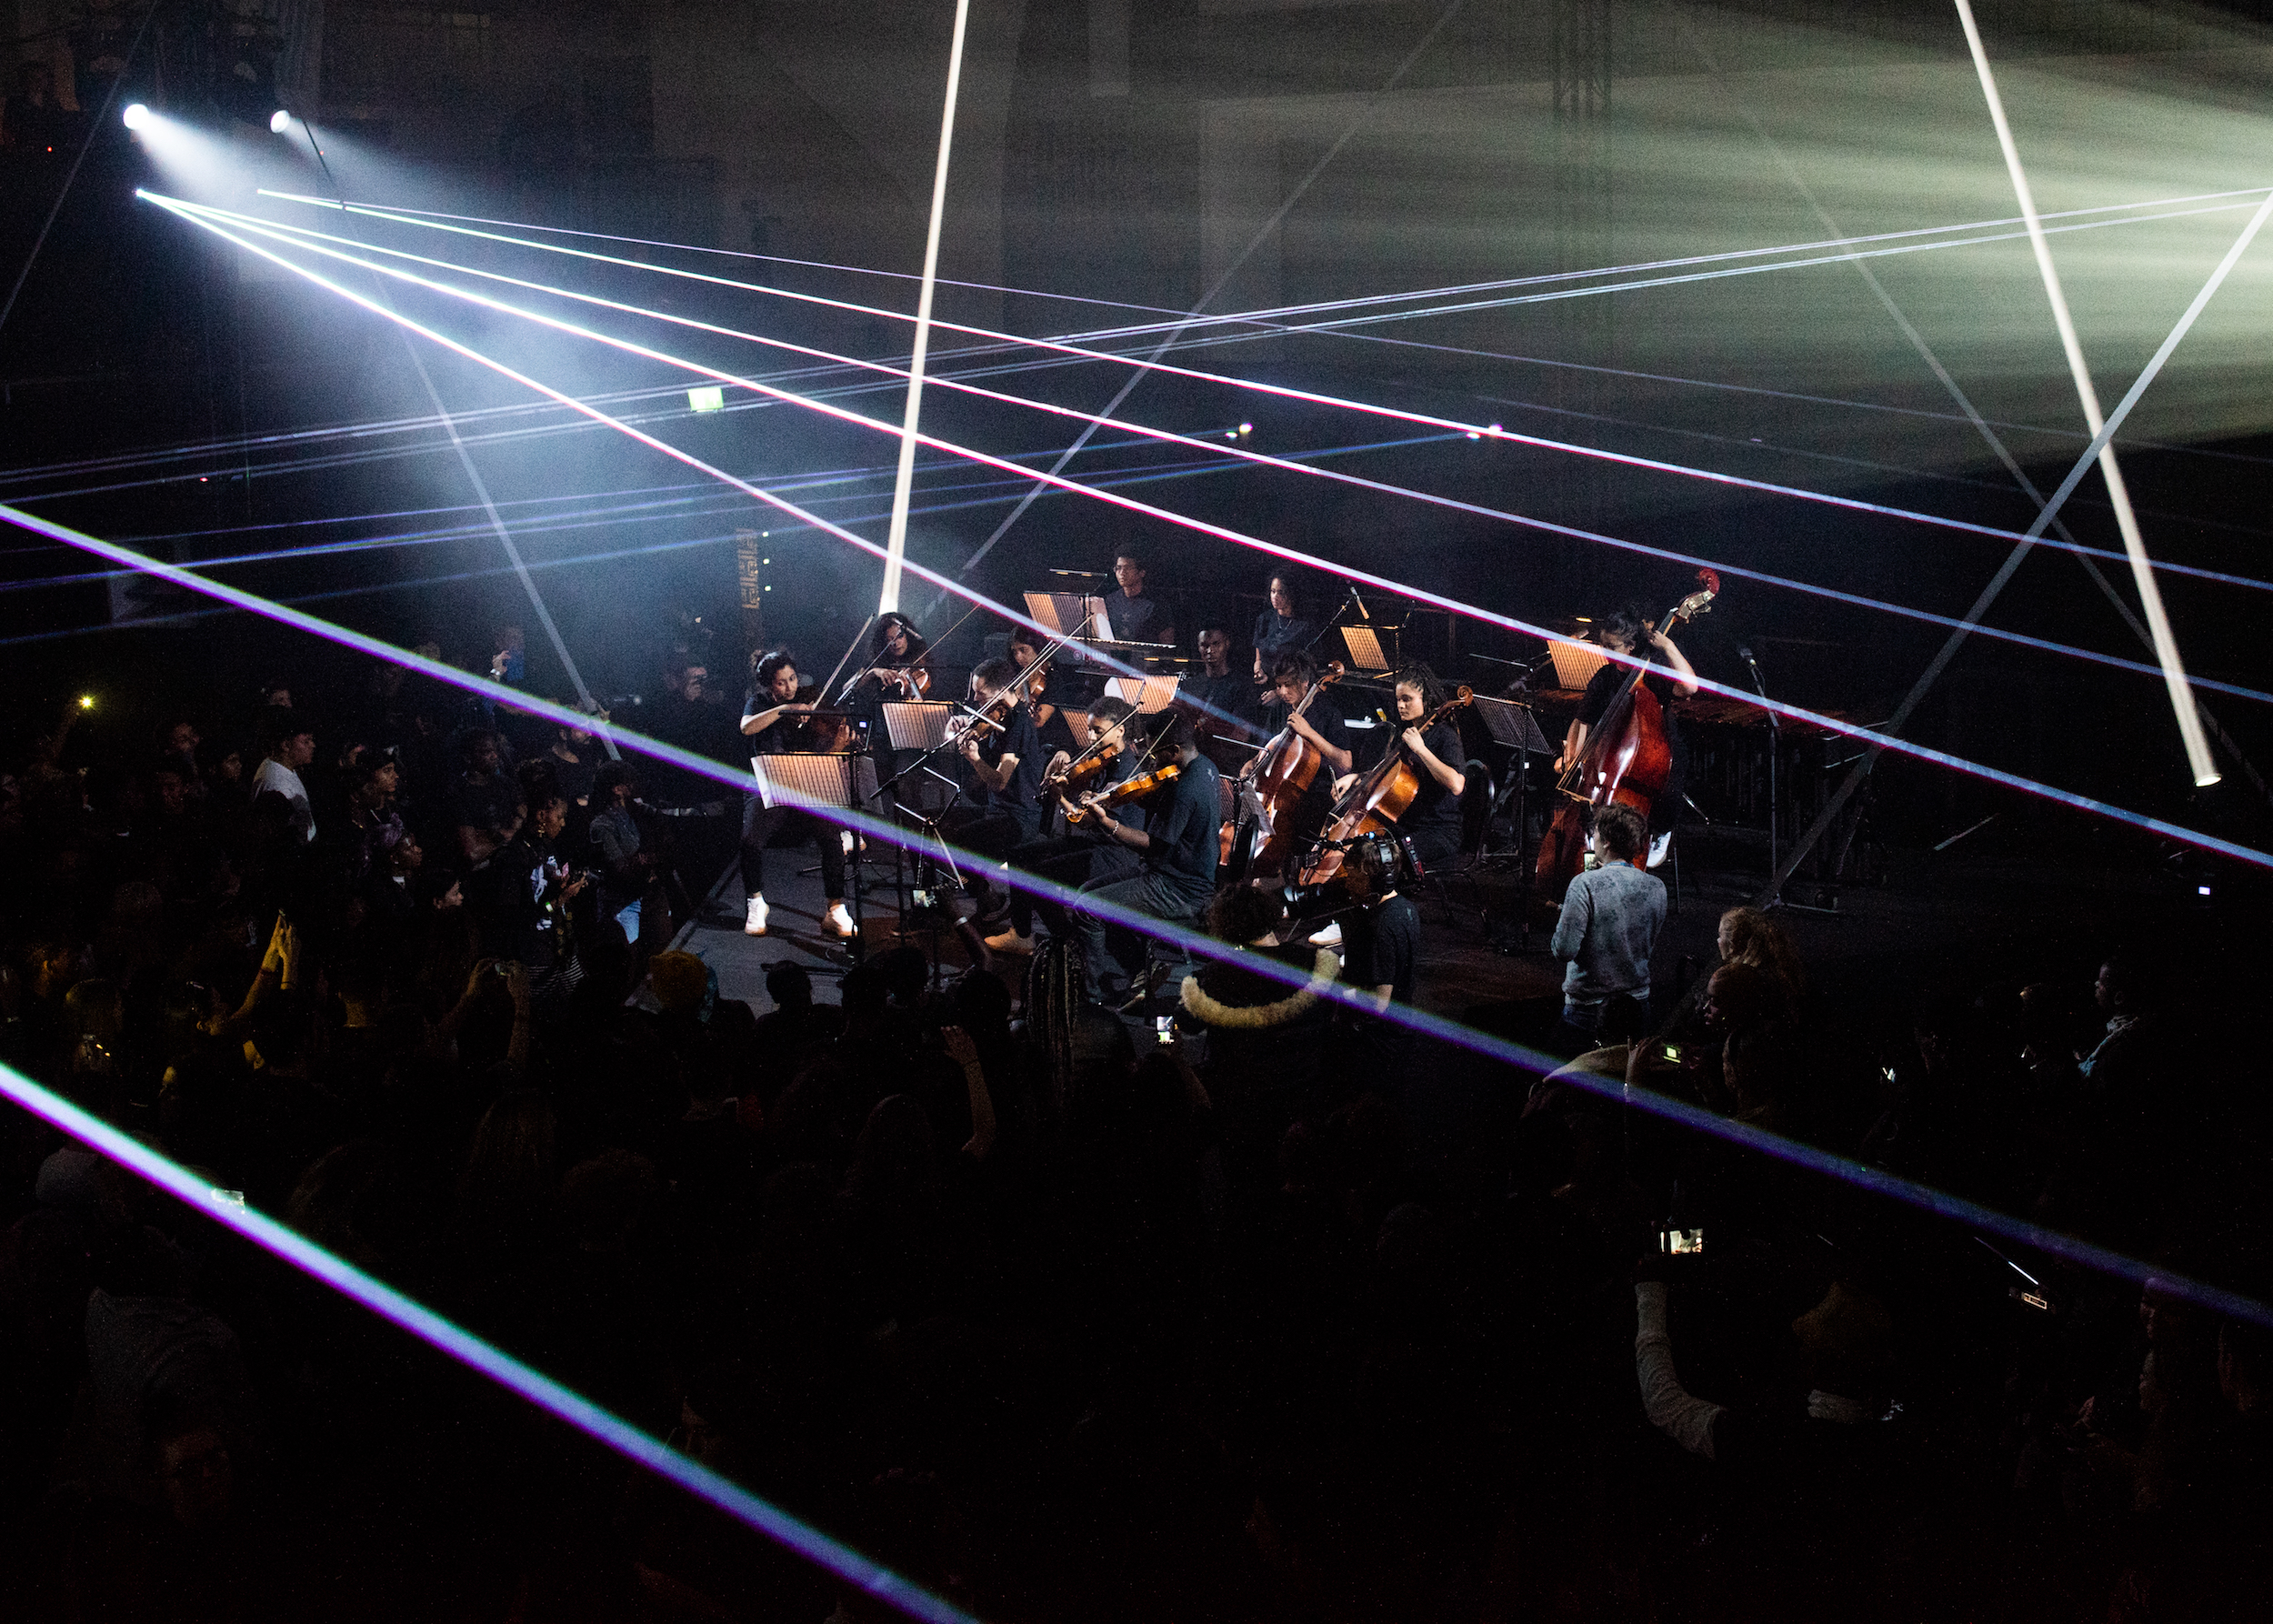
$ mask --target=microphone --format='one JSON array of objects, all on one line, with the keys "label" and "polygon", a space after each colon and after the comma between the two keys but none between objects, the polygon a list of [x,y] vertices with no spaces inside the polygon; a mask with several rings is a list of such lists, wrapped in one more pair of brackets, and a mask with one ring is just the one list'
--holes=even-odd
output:
[{"label": "microphone", "polygon": [[1739,657],[1747,665],[1757,668],[1757,663],[1751,648],[1748,645],[1739,644],[1737,650]]},{"label": "microphone", "polygon": [[1348,599],[1354,601],[1359,611],[1362,618],[1369,622],[1370,617],[1355,583],[1349,582],[1347,588]]}]

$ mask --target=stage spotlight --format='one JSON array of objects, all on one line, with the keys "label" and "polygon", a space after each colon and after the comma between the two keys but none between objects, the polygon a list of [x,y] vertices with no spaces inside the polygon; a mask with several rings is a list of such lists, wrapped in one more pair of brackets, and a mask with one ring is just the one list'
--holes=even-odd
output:
[{"label": "stage spotlight", "polygon": [[152,115],[145,105],[137,102],[130,104],[125,108],[122,116],[125,126],[133,131],[138,131],[145,127],[151,121]]},{"label": "stage spotlight", "polygon": [[725,406],[723,386],[713,386],[689,388],[687,395],[690,409],[696,413],[721,412]]},{"label": "stage spotlight", "polygon": [[283,135],[288,130],[292,122],[292,115],[285,110],[280,108],[273,113],[268,122],[268,126],[272,133]]}]

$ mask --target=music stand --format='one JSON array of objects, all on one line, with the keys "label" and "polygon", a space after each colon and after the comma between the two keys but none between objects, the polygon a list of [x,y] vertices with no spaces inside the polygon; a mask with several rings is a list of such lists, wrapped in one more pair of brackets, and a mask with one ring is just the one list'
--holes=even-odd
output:
[{"label": "music stand", "polygon": [[1394,663],[1390,649],[1385,645],[1380,630],[1370,625],[1339,627],[1352,666],[1357,669],[1370,672],[1381,672],[1390,670]]},{"label": "music stand", "polygon": [[[937,841],[947,869],[958,890],[963,886],[961,876],[939,827],[939,818],[953,806],[962,786],[928,765],[928,758],[946,746],[946,724],[960,707],[952,701],[884,702],[880,708],[888,743],[895,751],[922,751],[920,758],[895,774],[884,788],[891,792],[892,807],[925,834]],[[926,811],[927,798],[920,787],[911,798],[918,804],[912,806],[900,799],[896,788],[901,777],[920,767],[925,777],[946,787],[946,793]],[[905,847],[896,847],[895,888],[902,911],[901,935],[906,936],[907,890],[904,870]],[[1037,598],[1060,595],[1027,594],[1029,604]],[[936,930],[933,958],[936,970],[937,955]]]},{"label": "music stand", "polygon": [[[780,804],[818,813],[824,808],[861,809],[863,792],[857,766],[868,757],[856,753],[782,752],[753,755],[751,764],[761,804],[769,809]],[[865,941],[860,927],[862,905],[861,867],[856,853],[851,867],[851,908],[855,927],[848,951],[854,964],[865,963]],[[821,818],[825,827],[820,838],[838,839],[837,827]]]},{"label": "music stand", "polygon": [[[1531,874],[1524,855],[1527,834],[1526,797],[1528,755],[1553,756],[1554,748],[1537,725],[1535,715],[1527,705],[1478,695],[1473,706],[1492,738],[1513,753],[1511,769],[1487,812],[1483,844],[1477,854],[1477,861],[1504,861],[1512,856],[1521,877],[1523,899],[1519,908],[1518,944],[1527,950],[1530,924]],[[1514,852],[1490,852],[1490,829],[1499,816],[1512,811]]]},{"label": "music stand", "polygon": [[1584,689],[1598,669],[1607,662],[1607,657],[1597,647],[1575,642],[1557,640],[1550,643],[1549,648],[1558,688]]},{"label": "music stand", "polygon": [[1149,674],[1142,677],[1116,677],[1108,679],[1107,686],[1115,695],[1132,706],[1137,714],[1149,715],[1163,711],[1175,703],[1181,683],[1181,674],[1159,675]]}]

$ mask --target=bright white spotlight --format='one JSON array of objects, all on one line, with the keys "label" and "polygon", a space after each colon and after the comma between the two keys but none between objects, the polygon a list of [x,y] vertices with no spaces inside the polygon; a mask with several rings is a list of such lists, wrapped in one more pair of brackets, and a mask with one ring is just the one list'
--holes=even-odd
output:
[{"label": "bright white spotlight", "polygon": [[124,110],[122,116],[125,127],[134,131],[138,131],[145,127],[151,121],[152,114],[145,105],[137,102],[128,105]]},{"label": "bright white spotlight", "polygon": [[719,412],[724,410],[725,405],[723,386],[692,387],[686,392],[691,410],[697,413]]},{"label": "bright white spotlight", "polygon": [[292,116],[288,111],[280,108],[272,114],[268,125],[271,132],[281,135],[287,131],[292,122]]}]

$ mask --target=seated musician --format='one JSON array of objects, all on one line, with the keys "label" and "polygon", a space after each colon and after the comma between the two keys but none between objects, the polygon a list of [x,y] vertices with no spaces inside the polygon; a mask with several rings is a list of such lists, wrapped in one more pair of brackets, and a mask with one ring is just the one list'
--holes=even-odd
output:
[{"label": "seated musician", "polygon": [[[845,854],[839,828],[804,808],[780,804],[768,807],[759,795],[752,792],[746,803],[740,846],[741,875],[746,899],[746,935],[766,935],[769,908],[764,894],[766,854],[769,847],[799,847],[810,841],[818,850],[826,907],[822,917],[823,929],[839,937],[852,937],[857,929],[845,904]],[[816,742],[801,737],[802,722],[816,707],[797,701],[799,679],[793,655],[784,649],[756,654],[739,728],[756,756],[816,749]]]},{"label": "seated musician", "polygon": [[[1670,703],[1675,697],[1688,698],[1699,691],[1696,672],[1675,643],[1631,606],[1615,610],[1597,623],[1595,639],[1615,654],[1633,655],[1645,641],[1649,651],[1642,657],[1656,665],[1660,657],[1673,676],[1645,675],[1643,681],[1664,707],[1663,727],[1671,754],[1671,769],[1665,787],[1653,800],[1648,823],[1650,839],[1647,867],[1655,867],[1664,861],[1686,777],[1688,753]],[[1601,722],[1606,707],[1631,668],[1611,660],[1599,668],[1589,682],[1553,769],[1558,774],[1583,754],[1592,729]]]},{"label": "seated musician", "polygon": [[1118,589],[1103,599],[1111,640],[1172,645],[1177,640],[1170,609],[1161,599],[1146,595],[1147,569],[1143,556],[1126,546],[1116,552],[1113,571]]},{"label": "seated musician", "polygon": [[[1105,836],[1098,819],[1087,818],[1080,827],[1058,823],[1010,852],[1012,868],[1073,888],[1133,873],[1139,865],[1134,851]],[[1086,752],[1099,758],[1111,752],[1090,784],[1098,791],[1109,791],[1140,770],[1146,759],[1144,727],[1127,702],[1109,695],[1097,700],[1088,714]],[[1009,928],[985,940],[990,951],[1033,952],[1032,920],[1038,908],[1056,937],[1065,935],[1064,906],[1048,897],[1033,898],[1021,889],[1014,889],[1008,905]],[[1074,758],[1062,749],[1053,755],[1043,773],[1042,789],[1052,824],[1057,811],[1076,803],[1063,787]],[[1143,827],[1142,805],[1129,804],[1116,809],[1118,818]]]},{"label": "seated musician", "polygon": [[[1413,853],[1425,869],[1447,863],[1457,855],[1461,835],[1462,797],[1466,790],[1465,753],[1457,727],[1449,720],[1440,720],[1424,735],[1417,725],[1441,707],[1447,697],[1439,681],[1427,665],[1417,662],[1398,672],[1393,680],[1399,732],[1391,747],[1400,750],[1416,769],[1419,783],[1416,797],[1396,824],[1400,837],[1411,842]],[[1336,794],[1356,780],[1354,776],[1337,782]]]},{"label": "seated musician", "polygon": [[[1046,757],[1019,684],[1019,669],[1009,658],[983,661],[970,675],[967,707],[993,717],[992,725],[971,723],[966,715],[949,718],[949,729],[961,734],[957,748],[967,767],[966,804],[953,809],[944,824],[956,844],[988,858],[1002,859],[1040,832],[1044,810],[1039,794]],[[964,875],[978,907],[976,923],[986,929],[999,929],[1008,919],[1009,897],[984,867],[972,867]]]},{"label": "seated musician", "polygon": [[1290,729],[1320,755],[1322,767],[1292,811],[1292,827],[1297,847],[1318,832],[1331,809],[1335,782],[1352,772],[1353,756],[1347,724],[1330,690],[1319,694],[1301,716],[1293,714],[1317,678],[1317,669],[1307,654],[1290,652],[1278,655],[1271,667],[1272,687],[1266,698],[1265,719],[1279,730]]},{"label": "seated musician", "polygon": [[[1054,661],[1045,671],[1038,693],[1029,675],[1026,704],[1031,707],[1036,729],[1046,750],[1073,754],[1081,747],[1062,713],[1066,697],[1064,676]],[[1023,627],[1016,627],[1009,636],[1008,655],[1023,675],[1031,672],[1045,646],[1039,635]]]},{"label": "seated musician", "polygon": [[[1136,874],[1087,885],[1085,894],[1119,907],[1162,919],[1189,922],[1207,907],[1213,894],[1219,856],[1220,779],[1215,766],[1198,752],[1188,717],[1174,711],[1163,713],[1159,748],[1152,752],[1156,767],[1166,759],[1178,767],[1178,777],[1144,800],[1142,827],[1093,792],[1082,797],[1106,838],[1135,852],[1140,862]],[[1104,1002],[1125,989],[1133,961],[1141,963],[1142,938],[1122,924],[1085,909],[1072,912],[1067,923],[1084,950],[1085,992],[1092,1001]]]}]

